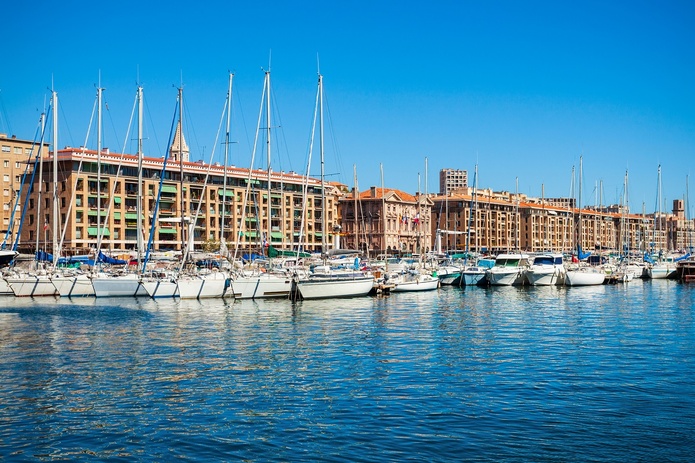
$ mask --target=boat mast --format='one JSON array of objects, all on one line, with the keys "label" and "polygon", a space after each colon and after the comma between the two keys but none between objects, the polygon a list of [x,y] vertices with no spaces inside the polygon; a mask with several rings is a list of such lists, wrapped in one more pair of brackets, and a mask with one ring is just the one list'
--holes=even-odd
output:
[{"label": "boat mast", "polygon": [[267,218],[266,239],[266,243],[270,243],[272,225],[271,214],[271,116],[270,109],[271,111],[270,96],[270,69],[265,72],[266,98],[266,144],[267,166],[267,195],[266,212]]},{"label": "boat mast", "polygon": [[100,85],[100,77],[99,79],[99,84],[97,90],[97,234],[99,242],[102,235],[101,204],[101,165],[102,143],[102,89]]},{"label": "boat mast", "polygon": [[231,118],[232,86],[233,74],[229,72],[229,78],[227,100],[227,109],[225,143],[225,153],[223,183],[222,212],[221,211],[220,241],[221,247],[225,242],[225,220],[227,201],[227,181],[228,183],[227,171],[229,152],[230,136]]},{"label": "boat mast", "polygon": [[322,255],[325,255],[326,251],[326,241],[327,227],[326,212],[327,214],[325,187],[324,179],[325,175],[324,168],[324,138],[323,115],[323,95],[322,76],[319,72],[318,78],[319,94],[319,135],[320,157],[321,196],[322,216]]},{"label": "boat mast", "polygon": [[52,230],[53,250],[52,248],[53,258],[53,267],[57,267],[57,261],[60,250],[59,251],[58,230],[60,221],[59,216],[58,180],[58,131],[57,126],[58,118],[57,103],[58,105],[57,94],[54,90],[53,93],[53,103],[54,107],[53,116],[53,199],[53,204],[52,221],[51,226]]},{"label": "boat mast", "polygon": [[183,186],[184,175],[183,168],[183,110],[183,90],[182,86],[178,88],[179,117],[178,121],[179,143],[179,151],[178,155],[179,167],[180,167],[179,172],[180,177],[179,182],[180,186],[179,190],[180,196],[181,224],[181,251],[183,254],[186,243],[185,206],[185,202]]},{"label": "boat mast", "polygon": [[143,90],[142,86],[138,86],[137,91],[138,113],[138,128],[137,143],[138,173],[137,185],[136,210],[137,217],[136,222],[136,240],[137,270],[141,273],[144,269],[142,267],[143,260],[142,251],[144,247],[143,238],[143,204],[142,197],[143,175],[143,152],[142,148],[143,128],[143,107],[142,103],[143,95]]}]

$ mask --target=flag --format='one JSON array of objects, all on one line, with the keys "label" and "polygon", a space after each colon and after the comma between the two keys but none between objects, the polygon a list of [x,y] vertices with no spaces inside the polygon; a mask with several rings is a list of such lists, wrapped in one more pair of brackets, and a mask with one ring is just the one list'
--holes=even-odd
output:
[{"label": "flag", "polygon": [[48,228],[48,222],[45,222],[44,225],[43,229],[45,232]]}]

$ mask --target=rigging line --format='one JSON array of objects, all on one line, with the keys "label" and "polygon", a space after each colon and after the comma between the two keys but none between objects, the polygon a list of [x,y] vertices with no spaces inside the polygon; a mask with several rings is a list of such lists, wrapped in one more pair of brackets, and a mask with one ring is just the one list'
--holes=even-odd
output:
[{"label": "rigging line", "polygon": [[[152,213],[152,221],[144,258],[142,265],[142,270],[146,269],[147,262],[149,261],[150,254],[154,239],[155,231],[157,227],[158,213],[162,190],[161,186],[166,175],[167,163],[169,159],[169,150],[167,150],[162,167],[159,180],[160,186],[158,190],[154,209]],[[179,98],[177,97],[169,135],[168,146],[172,144],[174,139],[175,129],[178,125],[177,120],[177,116],[180,117],[179,112]],[[182,219],[184,216],[184,210],[181,211]],[[141,210],[136,212],[142,214]]]},{"label": "rigging line", "polygon": [[[161,156],[162,150],[158,139],[156,130],[154,129],[155,125],[150,111],[148,100],[144,99],[146,113],[149,118],[151,126],[152,126],[153,136],[157,150],[161,157],[165,157],[169,147],[167,146],[165,154]],[[147,126],[144,126],[145,131],[147,128]],[[149,139],[147,136],[144,138]],[[157,157],[156,155],[151,157]]]},{"label": "rigging line", "polygon": [[[6,129],[7,127],[7,132],[8,134],[12,134],[13,132],[6,107],[4,103],[4,99],[2,97],[2,89],[0,89],[0,116],[3,116],[0,119],[5,121]],[[2,125],[0,125],[0,130],[2,127]]]},{"label": "rigging line", "polygon": [[[125,157],[126,146],[130,133],[130,129],[133,123],[138,98],[136,94],[132,109],[124,142],[116,172],[116,179],[120,178],[122,164]],[[104,226],[101,230],[97,229],[97,238],[95,262],[99,263],[99,253],[101,249],[101,245],[106,227]],[[110,216],[114,198],[118,182],[114,181],[109,198],[109,204],[106,211],[106,217]],[[70,216],[69,211],[67,216]]]},{"label": "rigging line", "polygon": [[115,141],[116,140],[120,140],[120,136],[118,134],[114,123],[112,114],[110,112],[109,105],[108,107],[108,102],[104,102],[104,106],[110,122],[111,123],[111,127],[113,131]]},{"label": "rigging line", "polygon": [[[219,140],[227,109],[227,101],[225,101],[221,115],[216,135],[211,152],[200,198],[199,199],[195,214],[192,219],[191,223],[193,224],[192,233],[189,233],[185,249],[182,250],[182,255],[181,264],[179,268],[179,272],[182,272],[185,264],[195,241],[195,227],[204,201],[207,196],[207,189],[211,170],[213,165],[213,161],[217,144]],[[223,208],[226,207],[226,196],[223,200]],[[226,170],[227,166],[226,165],[222,167]]]},{"label": "rigging line", "polygon": [[324,94],[325,105],[328,118],[329,132],[331,137],[331,143],[336,160],[337,167],[339,171],[340,178],[342,183],[345,183],[344,179],[342,176],[342,172],[344,172],[342,155],[339,148],[337,137],[335,133],[335,128],[332,119],[332,115],[328,99]]},{"label": "rigging line", "polygon": [[[250,141],[248,129],[243,109],[243,105],[241,103],[240,94],[238,88],[238,86],[234,86],[233,92],[236,92],[239,110],[244,134],[246,138],[247,144],[247,149],[249,150],[249,154],[251,154],[251,141]],[[232,104],[232,109],[236,107],[234,104],[234,98]],[[232,128],[236,126],[236,124],[232,124]],[[232,117],[234,116],[234,112],[232,110]]]},{"label": "rigging line", "polygon": [[[280,155],[280,146],[284,147],[284,153],[287,158],[289,165],[289,170],[293,170],[291,158],[284,130],[282,131],[283,125],[279,110],[279,107],[274,90],[270,93],[272,100],[272,114],[271,114],[278,123],[276,127],[278,129],[275,135],[275,139],[277,143],[275,143],[280,170],[282,170],[282,159]],[[279,138],[282,137],[282,146],[280,143]]]},{"label": "rigging line", "polygon": [[[198,139],[194,124],[193,125],[191,121],[193,120],[190,114],[189,105],[184,105],[184,114],[185,112],[184,122],[185,128],[187,133],[192,134],[192,140],[198,151],[198,153],[204,153],[204,149],[201,149]],[[183,137],[183,134],[180,135]],[[189,149],[190,152],[190,146]]]}]

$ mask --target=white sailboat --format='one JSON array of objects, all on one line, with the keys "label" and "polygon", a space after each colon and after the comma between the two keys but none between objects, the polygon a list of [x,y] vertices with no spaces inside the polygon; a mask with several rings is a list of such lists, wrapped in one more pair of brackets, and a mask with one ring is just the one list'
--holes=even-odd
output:
[{"label": "white sailboat", "polygon": [[[672,256],[665,255],[661,246],[655,259],[651,256],[645,255],[645,259],[648,263],[646,270],[646,276],[651,279],[664,279],[669,278],[676,273],[676,267],[677,265]],[[657,211],[654,217],[654,224],[652,245],[656,245],[657,237],[661,243],[661,226],[662,222],[661,201],[661,193],[662,189],[661,178],[661,165],[658,165],[658,171],[657,194]]]},{"label": "white sailboat", "polygon": [[[374,286],[374,276],[368,272],[363,272],[356,268],[352,270],[334,270],[321,265],[322,272],[313,271],[306,276],[298,275],[294,278],[291,297],[297,299],[339,298],[344,297],[364,296],[370,293]],[[321,163],[322,203],[325,207],[326,202],[325,193],[323,114],[323,78],[319,72],[318,78],[317,101],[317,107],[319,118],[319,140]],[[326,255],[327,251],[326,247],[327,223],[325,212],[322,216],[322,255]],[[309,172],[310,160],[307,166],[307,177]]]},{"label": "white sailboat", "polygon": [[[141,275],[143,263],[142,256],[143,243],[142,204],[142,167],[143,154],[142,145],[143,104],[142,106],[143,90],[139,85],[137,91],[138,113],[138,174],[136,206],[137,212],[137,238],[136,251],[137,269],[135,273],[127,271],[127,268],[119,271],[112,270],[108,272],[102,271],[97,272],[92,275],[92,283],[96,297],[125,297],[146,296],[147,292],[141,284]],[[101,251],[97,246],[95,261],[95,267],[99,267],[99,263],[103,258]]]},{"label": "white sailboat", "polygon": [[[232,275],[230,285],[226,293],[236,299],[248,299],[267,298],[288,297],[292,288],[292,280],[287,275],[274,272],[259,268],[247,268],[236,272]],[[255,160],[258,138],[261,130],[260,126],[264,111],[266,118],[266,148],[268,175],[267,183],[268,208],[270,212],[271,184],[271,120],[270,103],[271,99],[270,92],[270,71],[265,71],[264,84],[254,145],[246,192],[243,203],[242,210],[246,212],[247,202],[250,195],[251,181],[251,174]],[[270,241],[270,230],[268,230],[268,241]],[[235,251],[235,260],[238,250],[238,245]],[[270,220],[267,227],[270,229]]]},{"label": "white sailboat", "polygon": [[582,173],[583,169],[582,164],[582,158],[580,155],[579,182],[579,199],[578,203],[579,211],[579,217],[577,247],[577,264],[570,266],[567,270],[565,280],[566,285],[571,286],[579,286],[598,285],[603,284],[606,278],[605,272],[581,261],[587,258],[589,254],[583,255],[581,248],[581,239],[583,231],[582,222]]},{"label": "white sailboat", "polygon": [[[14,270],[4,279],[17,297],[56,296],[57,291],[51,279],[50,270],[46,261],[39,261],[38,256],[47,254],[39,249],[38,243],[40,232],[39,226],[40,220],[37,220],[36,258],[33,263],[34,268],[29,271],[19,270]],[[51,216],[51,227],[53,242],[53,262],[57,261],[59,253],[57,247],[57,233],[59,225],[58,200],[58,164],[57,159],[58,145],[57,112],[58,99],[57,92],[52,91],[51,105],[53,125],[53,193],[52,197],[53,209]],[[41,216],[40,212],[43,163],[41,156],[41,148],[43,144],[42,141],[39,145],[39,154],[38,154],[40,173],[38,185],[37,218]],[[46,223],[44,230],[50,225]],[[43,139],[43,129],[41,138]]]},{"label": "white sailboat", "polygon": [[[86,273],[76,269],[56,269],[51,277],[54,285],[61,297],[75,297],[94,296],[94,289],[92,283],[91,274]],[[103,89],[100,84],[97,89],[97,150],[99,177],[101,172],[99,160],[102,152],[102,97]],[[100,235],[103,230],[101,222],[101,179],[98,177],[97,186],[97,231]],[[77,187],[78,177],[76,174],[72,197],[66,217],[70,217],[70,211],[73,205]],[[60,248],[62,248],[63,239],[65,235],[65,226],[62,233]],[[82,161],[80,161],[80,167],[77,171],[81,171]]]}]

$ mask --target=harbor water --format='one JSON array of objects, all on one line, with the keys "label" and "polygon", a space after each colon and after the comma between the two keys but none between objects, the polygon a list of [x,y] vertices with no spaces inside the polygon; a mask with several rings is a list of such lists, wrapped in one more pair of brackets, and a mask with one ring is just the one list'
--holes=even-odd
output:
[{"label": "harbor water", "polygon": [[0,298],[0,461],[226,461],[441,462],[458,461],[531,462],[687,462],[695,456],[695,286],[665,280],[635,281],[622,285],[582,287],[548,287],[442,288],[434,291],[340,300],[292,301],[193,301],[137,299]]}]

